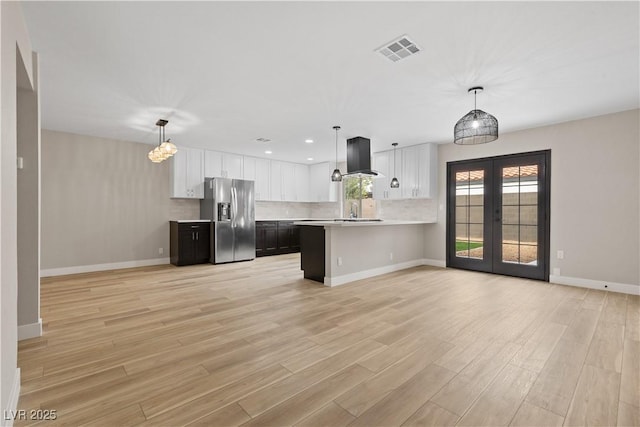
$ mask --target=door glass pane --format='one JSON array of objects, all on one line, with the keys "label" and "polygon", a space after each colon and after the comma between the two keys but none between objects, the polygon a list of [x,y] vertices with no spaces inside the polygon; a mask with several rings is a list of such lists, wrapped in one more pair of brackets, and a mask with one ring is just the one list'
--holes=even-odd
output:
[{"label": "door glass pane", "polygon": [[501,178],[502,182],[502,262],[534,265],[538,264],[538,220],[538,188],[539,182],[538,165],[522,165],[502,168]]},{"label": "door glass pane", "polygon": [[456,205],[455,212],[456,234],[456,257],[483,259],[483,225],[484,217],[483,213],[484,205],[484,170],[474,170],[470,171],[456,172]]}]

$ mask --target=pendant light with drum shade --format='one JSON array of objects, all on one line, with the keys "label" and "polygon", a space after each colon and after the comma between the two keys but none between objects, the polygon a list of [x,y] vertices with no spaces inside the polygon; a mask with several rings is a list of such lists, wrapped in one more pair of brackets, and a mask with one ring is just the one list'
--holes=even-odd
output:
[{"label": "pendant light with drum shade", "polygon": [[159,119],[156,124],[159,128],[159,142],[157,147],[156,147],[148,153],[148,157],[151,161],[155,163],[159,163],[167,159],[172,156],[178,151],[176,146],[172,143],[170,139],[165,139],[165,127],[168,121],[163,119]]},{"label": "pendant light with drum shade", "polygon": [[337,126],[333,126],[334,131],[335,129],[336,137],[336,167],[332,174],[331,175],[331,181],[334,182],[341,182],[342,180],[342,175],[338,167],[338,132],[341,128],[342,127],[335,125]]},{"label": "pendant light with drum shade", "polygon": [[394,154],[393,177],[390,183],[390,187],[393,188],[399,188],[400,186],[399,180],[397,179],[396,170],[396,148],[398,145],[398,143],[392,143],[393,149]]},{"label": "pendant light with drum shade", "polygon": [[461,145],[471,145],[487,143],[498,139],[498,122],[495,117],[481,110],[477,110],[476,103],[477,92],[483,92],[483,87],[477,86],[467,90],[474,93],[474,109],[461,118],[456,124],[454,128],[454,143]]}]

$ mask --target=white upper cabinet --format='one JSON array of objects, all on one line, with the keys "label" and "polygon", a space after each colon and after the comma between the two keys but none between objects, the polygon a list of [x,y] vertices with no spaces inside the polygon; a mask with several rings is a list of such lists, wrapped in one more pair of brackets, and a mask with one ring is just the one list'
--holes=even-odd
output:
[{"label": "white upper cabinet", "polygon": [[419,156],[420,162],[418,176],[418,185],[416,197],[421,198],[437,198],[437,181],[438,177],[437,172],[438,167],[437,154],[437,144],[432,143],[430,144],[424,144],[419,146]]},{"label": "white upper cabinet", "polygon": [[417,192],[419,179],[418,178],[420,165],[419,152],[418,146],[412,146],[402,149],[402,163],[400,181],[400,186],[403,198],[417,198]]},{"label": "white upper cabinet", "polygon": [[200,149],[194,149],[180,146],[176,154],[170,159],[170,172],[171,194],[171,198],[191,198],[200,199],[204,198],[204,152]]},{"label": "white upper cabinet", "polygon": [[282,162],[281,168],[282,188],[282,201],[296,201],[296,193],[295,170],[295,165],[291,163],[286,162]]},{"label": "white upper cabinet", "polygon": [[294,164],[294,177],[295,189],[294,200],[301,202],[306,202],[310,201],[309,192],[309,166],[302,164]]},{"label": "white upper cabinet", "polygon": [[309,178],[308,167],[305,165],[272,160],[270,166],[271,200],[278,201],[307,201],[308,195],[308,186]]},{"label": "white upper cabinet", "polygon": [[219,177],[237,179],[243,179],[243,156],[235,154],[206,150],[205,153],[205,177]]},{"label": "white upper cabinet", "polygon": [[325,162],[309,166],[309,194],[308,201],[313,202],[334,202],[339,201],[337,197],[338,193],[339,183],[330,181],[334,163]]},{"label": "white upper cabinet", "polygon": [[255,200],[259,201],[262,200],[270,200],[270,161],[271,160],[251,157],[243,157],[243,179],[254,181],[254,188]]},{"label": "white upper cabinet", "polygon": [[284,200],[284,195],[282,175],[282,166],[283,162],[272,160],[270,163],[270,196],[269,200],[280,201]]},{"label": "white upper cabinet", "polygon": [[373,199],[388,199],[435,198],[437,190],[437,144],[423,144],[399,149],[396,150],[395,173],[400,183],[400,188],[394,189],[390,188],[390,182],[394,174],[393,163],[394,155],[392,150],[373,154],[373,169],[381,173],[384,177],[373,179]]},{"label": "white upper cabinet", "polygon": [[437,190],[437,144],[423,144],[402,149],[402,177],[400,183],[403,198],[435,198]]},{"label": "white upper cabinet", "polygon": [[[394,169],[393,165],[394,155],[393,151],[383,151],[385,152],[373,153],[373,163],[372,168],[384,176],[379,176],[373,180],[373,198],[378,200],[383,199],[397,199],[402,197],[402,180],[400,188],[392,188],[389,186],[394,174]],[[401,150],[397,150],[396,155],[396,166],[395,170],[396,174],[401,171],[402,154]],[[397,178],[401,180],[401,176]]]}]

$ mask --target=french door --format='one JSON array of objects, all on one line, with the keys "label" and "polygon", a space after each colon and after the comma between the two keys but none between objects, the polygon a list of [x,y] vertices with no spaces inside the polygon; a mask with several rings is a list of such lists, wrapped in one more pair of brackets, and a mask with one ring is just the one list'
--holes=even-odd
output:
[{"label": "french door", "polygon": [[549,260],[550,150],[537,152],[447,163],[447,266],[548,281],[549,277]]}]

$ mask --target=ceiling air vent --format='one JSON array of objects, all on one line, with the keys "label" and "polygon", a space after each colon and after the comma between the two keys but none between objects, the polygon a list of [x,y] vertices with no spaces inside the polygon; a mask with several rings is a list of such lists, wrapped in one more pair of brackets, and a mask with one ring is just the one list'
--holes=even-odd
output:
[{"label": "ceiling air vent", "polygon": [[258,138],[256,138],[256,141],[260,143],[267,143],[271,141],[270,139],[262,137]]},{"label": "ceiling air vent", "polygon": [[396,62],[419,52],[420,52],[420,48],[405,35],[404,35],[388,43],[386,43],[381,47],[375,50],[390,60]]}]

